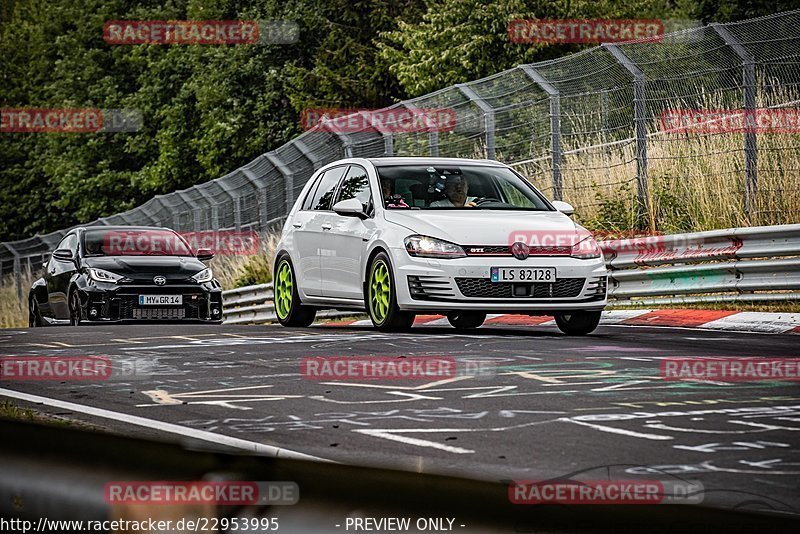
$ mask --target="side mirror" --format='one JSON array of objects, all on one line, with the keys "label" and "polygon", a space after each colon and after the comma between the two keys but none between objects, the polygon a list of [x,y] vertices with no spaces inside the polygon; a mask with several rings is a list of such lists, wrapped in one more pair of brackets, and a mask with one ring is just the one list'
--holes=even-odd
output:
[{"label": "side mirror", "polygon": [[559,211],[566,215],[571,216],[574,212],[573,206],[568,203],[561,201],[552,201],[551,204]]},{"label": "side mirror", "polygon": [[73,252],[69,249],[58,249],[53,252],[52,257],[58,261],[65,262],[74,262],[75,258]]},{"label": "side mirror", "polygon": [[332,208],[335,213],[344,216],[351,216],[358,217],[365,220],[368,216],[364,213],[364,209],[360,201],[355,198],[349,198],[351,199],[342,200],[336,203]]},{"label": "side mirror", "polygon": [[197,259],[203,262],[208,261],[214,258],[214,253],[209,249],[198,249],[196,255]]}]

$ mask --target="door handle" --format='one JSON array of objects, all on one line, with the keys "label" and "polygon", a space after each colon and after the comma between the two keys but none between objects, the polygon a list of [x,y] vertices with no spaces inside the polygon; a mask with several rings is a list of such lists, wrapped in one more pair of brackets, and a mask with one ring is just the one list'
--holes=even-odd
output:
[{"label": "door handle", "polygon": [[331,224],[325,223],[327,224],[322,224],[321,227],[324,230],[330,230],[332,228]]},{"label": "door handle", "polygon": [[302,227],[302,223],[293,223],[293,227],[297,228],[301,228]]}]

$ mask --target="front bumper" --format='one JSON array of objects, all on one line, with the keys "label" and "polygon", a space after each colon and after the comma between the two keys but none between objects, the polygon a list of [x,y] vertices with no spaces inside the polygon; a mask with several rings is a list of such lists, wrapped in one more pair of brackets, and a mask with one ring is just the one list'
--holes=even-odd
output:
[{"label": "front bumper", "polygon": [[[113,284],[97,283],[82,290],[83,317],[87,322],[197,322],[218,324],[222,322],[223,310],[221,289],[217,283],[195,284],[171,284],[163,286],[128,284]],[[155,306],[139,304],[139,295],[182,295],[182,305],[159,305]]]},{"label": "front bumper", "polygon": [[[602,310],[607,304],[607,280],[608,274],[603,258],[584,260],[563,256],[532,256],[525,260],[520,260],[507,256],[469,256],[464,258],[440,260],[410,257],[405,249],[391,249],[395,271],[398,307],[410,311],[435,311],[440,312],[463,310],[494,312],[542,313],[584,310]],[[556,267],[556,283],[494,283],[490,281],[490,267]]]}]

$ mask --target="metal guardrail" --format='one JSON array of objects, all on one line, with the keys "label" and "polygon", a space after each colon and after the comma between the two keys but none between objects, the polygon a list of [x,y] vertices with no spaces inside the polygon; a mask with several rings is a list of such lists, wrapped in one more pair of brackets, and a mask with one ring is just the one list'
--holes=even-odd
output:
[{"label": "metal guardrail", "polygon": [[[800,224],[739,228],[684,234],[661,235],[600,242],[609,270],[609,296],[616,305],[668,305],[716,302],[767,302],[800,300],[800,277]],[[223,291],[225,324],[238,324],[277,321],[272,302],[273,284],[262,284]],[[349,316],[357,312],[321,311],[317,317]]]},{"label": "metal guardrail", "polygon": [[669,305],[708,302],[757,302],[798,300],[799,293],[791,291],[800,289],[800,224],[741,228],[685,234],[657,236],[600,242],[610,271],[609,282],[609,296],[616,300],[615,304]]},{"label": "metal guardrail", "polygon": [[[272,322],[277,321],[273,301],[273,284],[269,283],[244,287],[223,291],[223,316],[225,324],[240,324]],[[317,311],[317,318],[331,318],[351,316],[359,312],[352,312],[328,310]]]}]

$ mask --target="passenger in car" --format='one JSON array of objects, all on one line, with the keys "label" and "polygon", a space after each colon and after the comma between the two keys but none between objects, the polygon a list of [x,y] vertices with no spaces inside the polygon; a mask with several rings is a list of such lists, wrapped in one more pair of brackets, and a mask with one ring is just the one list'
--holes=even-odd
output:
[{"label": "passenger in car", "polygon": [[468,189],[468,184],[465,178],[460,175],[448,175],[446,179],[444,191],[446,198],[442,200],[435,201],[430,204],[430,207],[471,207],[475,206],[474,200],[478,197],[470,197],[467,195]]}]

